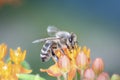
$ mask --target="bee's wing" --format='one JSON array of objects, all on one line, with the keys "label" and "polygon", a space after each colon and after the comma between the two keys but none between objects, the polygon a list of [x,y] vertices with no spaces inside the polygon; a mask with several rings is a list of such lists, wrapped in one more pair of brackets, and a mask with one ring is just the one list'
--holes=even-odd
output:
[{"label": "bee's wing", "polygon": [[48,35],[51,36],[55,36],[55,34],[59,31],[61,31],[59,29],[54,26],[48,26],[47,31]]},{"label": "bee's wing", "polygon": [[38,39],[36,40],[35,40],[31,43],[36,43],[46,41],[46,39]]},{"label": "bee's wing", "polygon": [[46,38],[38,39],[32,42],[33,43],[43,42],[47,40],[52,40],[61,39],[59,38],[53,37],[50,37]]}]

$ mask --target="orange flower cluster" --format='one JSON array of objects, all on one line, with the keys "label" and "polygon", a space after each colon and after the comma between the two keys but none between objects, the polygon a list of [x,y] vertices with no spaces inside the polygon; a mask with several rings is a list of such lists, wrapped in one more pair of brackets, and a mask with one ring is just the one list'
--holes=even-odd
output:
[{"label": "orange flower cluster", "polygon": [[22,68],[21,62],[24,61],[26,54],[26,50],[25,50],[22,52],[20,47],[17,48],[17,50],[10,49],[10,60],[7,62],[4,61],[5,56],[7,53],[7,45],[3,43],[3,44],[0,45],[0,80],[18,80],[17,74],[22,73],[31,73],[32,71],[33,70],[28,70],[23,67]]},{"label": "orange flower cluster", "polygon": [[73,79],[75,76],[77,71],[81,72],[83,70],[87,69],[89,67],[90,61],[90,49],[87,49],[87,47],[80,48],[78,45],[75,45],[73,50],[72,48],[71,50],[67,48],[63,48],[64,54],[59,49],[55,51],[56,56],[59,58],[58,61],[56,61],[54,65],[53,65],[47,69],[40,69],[40,71],[45,72],[47,72],[50,76],[57,77],[59,80],[61,75],[62,76],[63,76],[65,80],[73,80]]},{"label": "orange flower cluster", "polygon": [[58,80],[62,79],[59,77],[63,76],[64,78],[64,80],[74,80],[72,79],[78,80],[74,78],[76,78],[76,73],[79,72],[81,79],[79,80],[101,80],[99,79],[104,80],[109,80],[109,75],[107,73],[103,72],[104,66],[103,60],[100,58],[96,58],[93,63],[92,65],[92,69],[90,66],[91,61],[90,56],[90,49],[86,47],[79,47],[77,44],[76,46],[75,44],[74,49],[63,48],[64,54],[59,49],[55,51],[56,56],[58,57],[58,61],[55,61],[55,64],[51,66],[47,69],[40,69],[41,72],[47,72],[48,74],[49,75],[55,77],[57,77]]}]

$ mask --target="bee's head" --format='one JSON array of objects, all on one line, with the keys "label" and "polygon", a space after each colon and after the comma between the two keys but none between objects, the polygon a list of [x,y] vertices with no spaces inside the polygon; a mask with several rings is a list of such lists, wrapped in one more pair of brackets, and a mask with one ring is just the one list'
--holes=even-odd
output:
[{"label": "bee's head", "polygon": [[77,38],[76,34],[72,33],[71,34],[69,38],[69,43],[70,43],[73,48],[76,42],[77,42]]}]

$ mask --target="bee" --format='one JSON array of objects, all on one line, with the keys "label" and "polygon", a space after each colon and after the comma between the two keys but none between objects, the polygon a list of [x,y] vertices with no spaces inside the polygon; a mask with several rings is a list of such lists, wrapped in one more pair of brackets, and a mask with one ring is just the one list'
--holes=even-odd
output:
[{"label": "bee", "polygon": [[59,58],[55,55],[54,51],[55,53],[55,50],[59,49],[62,51],[60,52],[64,54],[64,52],[62,48],[65,47],[67,47],[69,49],[73,49],[77,42],[77,38],[76,34],[72,33],[70,33],[66,31],[59,30],[59,29],[53,26],[48,26],[47,31],[47,32],[50,37],[46,38],[39,39],[32,42],[32,43],[45,42],[45,43],[42,48],[41,51],[41,52],[40,56],[43,62],[49,61],[48,60],[52,57],[56,62],[58,59]]},{"label": "bee", "polygon": [[77,37],[75,33],[71,32],[72,33],[65,31],[59,30],[59,29],[53,26],[48,26],[47,31],[49,36],[53,36],[57,38],[59,38],[61,44],[64,45],[69,49],[74,48],[75,45],[78,44]]}]

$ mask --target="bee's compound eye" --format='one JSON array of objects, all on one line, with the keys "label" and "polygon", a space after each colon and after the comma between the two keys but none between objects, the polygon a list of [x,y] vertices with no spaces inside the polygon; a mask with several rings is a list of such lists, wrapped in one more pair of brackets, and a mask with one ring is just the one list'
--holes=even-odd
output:
[{"label": "bee's compound eye", "polygon": [[72,42],[72,38],[70,36],[69,41],[70,42]]}]

